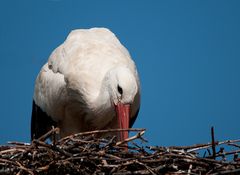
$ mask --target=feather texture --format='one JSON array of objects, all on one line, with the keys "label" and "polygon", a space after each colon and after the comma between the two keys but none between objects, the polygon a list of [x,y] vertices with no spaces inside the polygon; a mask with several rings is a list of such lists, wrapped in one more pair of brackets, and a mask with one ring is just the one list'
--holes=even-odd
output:
[{"label": "feather texture", "polygon": [[137,71],[134,63],[127,50],[119,41],[111,31],[105,28],[93,28],[91,29],[80,29],[72,31],[67,38],[64,43],[55,49],[50,56],[48,61],[41,70],[36,80],[34,95],[34,100],[37,106],[53,119],[61,129],[61,137],[74,133],[88,130],[108,128],[117,128],[116,115],[114,110],[113,101],[119,99],[115,90],[119,83],[125,87],[124,92],[125,95],[123,99],[127,103],[131,103],[132,107],[130,119],[137,115],[140,104],[140,85]]}]

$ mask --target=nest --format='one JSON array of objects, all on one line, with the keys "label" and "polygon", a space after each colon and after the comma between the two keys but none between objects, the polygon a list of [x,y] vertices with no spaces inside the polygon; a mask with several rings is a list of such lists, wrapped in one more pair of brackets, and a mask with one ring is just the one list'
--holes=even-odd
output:
[{"label": "nest", "polygon": [[[0,174],[38,174],[42,175],[49,174],[72,174],[97,174],[101,175],[110,174],[117,175],[138,174],[143,175],[154,174],[240,174],[240,160],[238,157],[240,150],[240,140],[228,140],[217,143],[214,139],[214,134],[212,128],[212,143],[201,144],[190,146],[176,146],[172,147],[152,146],[143,146],[143,142],[147,141],[142,137],[145,131],[144,129],[127,129],[131,132],[135,132],[135,135],[121,142],[117,141],[116,137],[106,138],[95,137],[99,134],[111,132],[123,132],[119,129],[109,130],[103,130],[80,133],[69,136],[60,140],[47,143],[46,140],[50,137],[56,137],[56,133],[59,128],[55,128],[37,140],[33,140],[31,144],[27,143],[11,142],[5,146],[0,146]],[[227,147],[231,147],[230,151],[225,151]]]}]

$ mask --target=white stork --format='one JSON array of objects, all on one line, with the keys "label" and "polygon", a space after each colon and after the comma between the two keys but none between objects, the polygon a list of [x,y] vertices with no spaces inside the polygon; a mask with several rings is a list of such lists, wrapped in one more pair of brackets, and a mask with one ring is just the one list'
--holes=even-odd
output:
[{"label": "white stork", "polygon": [[[56,126],[60,128],[60,138],[76,133],[95,130],[121,128],[124,129],[131,127],[136,119],[140,105],[140,83],[136,67],[127,50],[119,41],[111,31],[105,28],[93,28],[91,29],[83,29],[73,30],[62,44],[53,51],[49,58],[47,63],[43,66],[36,80],[33,101],[31,128],[31,139],[38,138],[50,130],[52,125]],[[118,137],[119,141],[128,138],[128,132],[122,132]]]}]

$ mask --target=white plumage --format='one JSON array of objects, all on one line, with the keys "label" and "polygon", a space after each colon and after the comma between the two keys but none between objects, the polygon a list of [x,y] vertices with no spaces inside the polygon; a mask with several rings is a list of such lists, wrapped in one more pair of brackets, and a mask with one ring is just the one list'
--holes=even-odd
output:
[{"label": "white plumage", "polygon": [[[94,28],[90,29],[80,29],[72,31],[67,38],[64,43],[54,50],[50,56],[48,61],[41,70],[36,80],[33,100],[32,125],[31,131],[32,139],[38,137],[47,132],[51,125],[57,125],[60,129],[60,138],[75,133],[97,129],[118,128],[123,128],[119,122],[118,113],[120,110],[120,118],[126,115],[122,112],[122,106],[117,104],[123,104],[125,112],[128,110],[126,106],[130,105],[128,126],[132,125],[137,115],[140,105],[140,85],[137,71],[134,63],[125,47],[123,46],[112,32],[105,28]],[[128,136],[123,136],[120,139],[124,138]],[[120,106],[119,111],[117,108]]]}]

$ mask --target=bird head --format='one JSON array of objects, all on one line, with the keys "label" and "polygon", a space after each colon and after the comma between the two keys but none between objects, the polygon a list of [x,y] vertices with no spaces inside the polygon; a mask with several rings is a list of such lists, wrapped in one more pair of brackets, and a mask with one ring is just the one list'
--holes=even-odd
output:
[{"label": "bird head", "polygon": [[[109,87],[110,97],[115,110],[118,122],[118,125],[120,129],[128,129],[129,127],[129,123],[131,110],[131,106],[133,103],[136,95],[139,89],[136,78],[137,77],[133,74],[137,72],[134,72],[130,71],[130,69],[126,67],[120,67],[113,69],[110,71],[109,78]],[[124,140],[129,137],[128,136],[128,132],[127,131],[123,132],[120,132],[119,136],[119,140]]]}]

